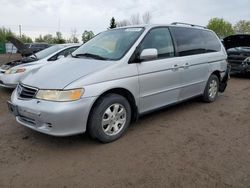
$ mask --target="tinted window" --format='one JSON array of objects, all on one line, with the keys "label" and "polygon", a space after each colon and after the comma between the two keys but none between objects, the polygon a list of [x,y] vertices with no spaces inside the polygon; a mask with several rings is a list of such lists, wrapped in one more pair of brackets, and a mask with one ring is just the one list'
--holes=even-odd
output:
[{"label": "tinted window", "polygon": [[177,50],[180,56],[192,55],[205,53],[214,52],[220,51],[221,47],[220,43],[216,37],[212,32],[205,30],[196,29],[192,28],[186,28],[172,27],[171,30],[175,39],[177,46]]},{"label": "tinted window", "polygon": [[33,44],[32,47],[37,48],[41,47],[41,45],[39,44]]},{"label": "tinted window", "polygon": [[204,43],[202,38],[201,33],[199,29],[185,28],[172,27],[171,30],[175,39],[177,46],[178,52],[180,56],[193,55],[198,54],[205,53],[206,49],[205,51]]},{"label": "tinted window", "polygon": [[52,46],[41,51],[36,53],[36,57],[39,59],[42,59],[63,48],[65,47],[62,45],[55,45],[53,46]]},{"label": "tinted window", "polygon": [[79,47],[71,47],[73,48],[69,48],[62,51],[58,54],[56,55],[58,56],[62,55],[66,57],[67,56],[77,49]]},{"label": "tinted window", "polygon": [[143,40],[140,47],[140,52],[145,49],[153,48],[157,49],[158,53],[158,58],[174,57],[174,49],[171,36],[169,31],[168,28],[155,28],[157,29],[152,29],[146,36]]},{"label": "tinted window", "polygon": [[220,42],[215,35],[215,34],[209,31],[203,31],[201,32],[205,45],[205,49],[206,47],[207,52],[217,52],[221,50],[221,44]]}]

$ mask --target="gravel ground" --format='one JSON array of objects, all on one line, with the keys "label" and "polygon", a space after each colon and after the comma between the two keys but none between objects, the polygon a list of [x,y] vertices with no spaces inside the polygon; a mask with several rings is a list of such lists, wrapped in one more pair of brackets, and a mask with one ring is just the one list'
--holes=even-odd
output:
[{"label": "gravel ground", "polygon": [[198,98],[145,116],[131,126],[126,134],[118,141],[108,144],[101,144],[91,139],[86,135],[81,135],[63,138],[57,138],[35,132],[16,123],[13,116],[7,111],[6,100],[10,97],[11,91],[4,89],[0,89],[0,187],[158,187],[232,187],[250,187],[250,78],[234,78],[230,80],[229,86],[225,93],[221,95],[215,103],[209,104],[202,103]]}]

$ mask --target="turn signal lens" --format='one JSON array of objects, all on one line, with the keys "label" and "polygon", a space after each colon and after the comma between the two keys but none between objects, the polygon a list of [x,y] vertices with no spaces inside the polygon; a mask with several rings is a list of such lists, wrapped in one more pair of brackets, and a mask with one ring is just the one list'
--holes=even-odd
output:
[{"label": "turn signal lens", "polygon": [[13,74],[25,72],[27,70],[24,68],[20,68],[16,69],[9,69],[5,71],[5,74]]}]

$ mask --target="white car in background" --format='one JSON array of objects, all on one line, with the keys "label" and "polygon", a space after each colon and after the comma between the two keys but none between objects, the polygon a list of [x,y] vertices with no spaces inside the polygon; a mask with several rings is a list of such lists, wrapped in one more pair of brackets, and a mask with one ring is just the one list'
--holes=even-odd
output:
[{"label": "white car in background", "polygon": [[35,69],[37,69],[45,65],[46,65],[50,64],[59,59],[67,56],[77,49],[80,45],[78,44],[58,44],[53,46],[52,46],[33,55],[29,56],[29,58],[39,59],[37,60],[32,62],[24,63],[18,63],[11,66],[8,63],[1,66],[0,69],[0,85],[1,87],[10,88],[15,88],[19,81],[25,77],[31,71]]}]

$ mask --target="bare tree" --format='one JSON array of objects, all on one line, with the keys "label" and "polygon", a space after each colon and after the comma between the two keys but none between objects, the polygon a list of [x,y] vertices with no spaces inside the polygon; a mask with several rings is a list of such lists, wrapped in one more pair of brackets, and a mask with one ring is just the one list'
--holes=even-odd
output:
[{"label": "bare tree", "polygon": [[151,22],[152,16],[150,12],[149,11],[145,12],[142,16],[142,19],[144,24],[149,24]]},{"label": "bare tree", "polygon": [[122,27],[127,26],[132,24],[127,20],[123,20],[118,22],[117,23],[117,27]]},{"label": "bare tree", "polygon": [[238,21],[234,27],[235,32],[241,34],[250,34],[250,21],[248,20],[242,20]]},{"label": "bare tree", "polygon": [[141,24],[140,17],[139,13],[132,15],[130,21],[131,19],[131,25],[137,25]]},{"label": "bare tree", "polygon": [[138,25],[142,23],[147,24],[149,24],[151,22],[152,16],[150,12],[145,12],[142,16],[142,20],[141,22],[141,17],[139,13],[132,15],[129,20],[125,19],[126,20],[118,21],[117,23],[117,27],[121,27],[131,25]]},{"label": "bare tree", "polygon": [[71,30],[71,39],[72,43],[79,43],[79,41],[77,37],[77,30],[75,28]]}]

